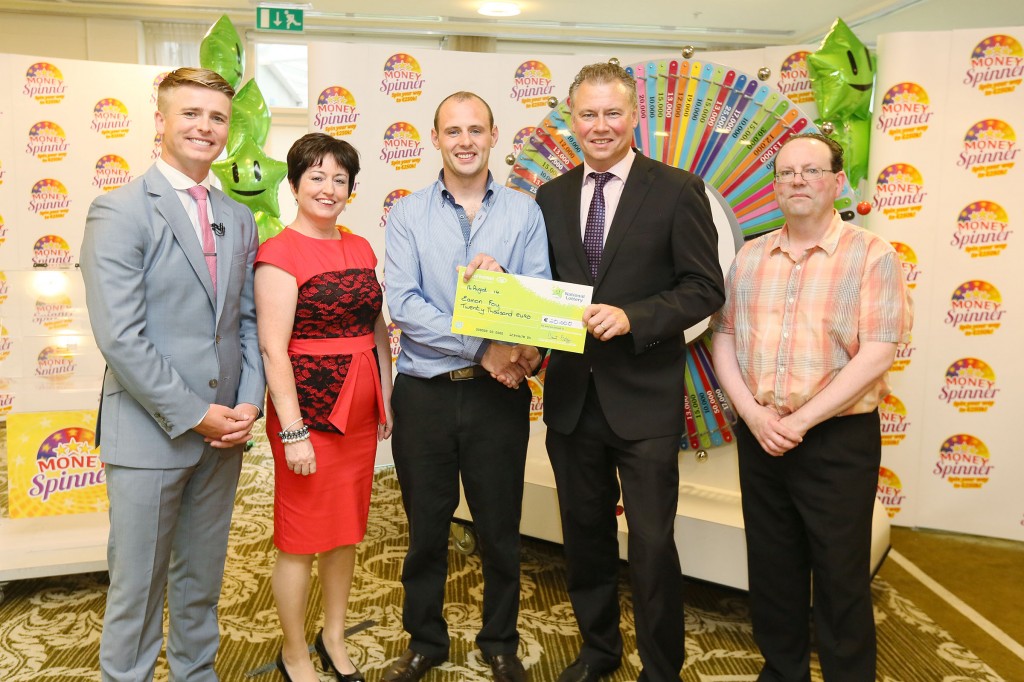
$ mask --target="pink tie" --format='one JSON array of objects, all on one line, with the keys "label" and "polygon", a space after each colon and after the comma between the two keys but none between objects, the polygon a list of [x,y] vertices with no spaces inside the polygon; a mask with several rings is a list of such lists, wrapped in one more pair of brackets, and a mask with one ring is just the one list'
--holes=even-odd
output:
[{"label": "pink tie", "polygon": [[217,289],[217,276],[216,247],[212,228],[209,221],[207,205],[208,196],[207,189],[199,184],[186,190],[197,201],[198,217],[202,235],[202,247],[213,286],[214,294]]}]

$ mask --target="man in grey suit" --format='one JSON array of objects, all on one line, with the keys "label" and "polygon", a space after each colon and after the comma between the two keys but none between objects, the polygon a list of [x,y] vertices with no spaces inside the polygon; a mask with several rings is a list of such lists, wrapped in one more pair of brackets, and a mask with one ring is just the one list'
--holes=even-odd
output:
[{"label": "man in grey suit", "polygon": [[169,74],[159,87],[155,129],[162,135],[162,155],[142,177],[93,201],[87,218],[81,261],[93,334],[107,364],[102,390],[98,438],[106,470],[111,526],[108,547],[110,581],[99,657],[103,681],[151,680],[162,643],[162,619],[165,591],[169,610],[168,660],[171,681],[216,681],[213,665],[219,641],[216,607],[220,593],[232,507],[241,464],[242,448],[264,401],[265,380],[257,342],[253,288],[253,262],[259,240],[251,211],[209,186],[209,169],[226,144],[233,89],[219,74],[203,69],[181,68]]}]

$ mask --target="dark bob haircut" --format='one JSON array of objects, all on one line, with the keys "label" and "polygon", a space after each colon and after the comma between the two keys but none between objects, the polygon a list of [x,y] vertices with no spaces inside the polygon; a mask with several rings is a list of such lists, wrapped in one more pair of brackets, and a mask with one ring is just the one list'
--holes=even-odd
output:
[{"label": "dark bob haircut", "polygon": [[350,195],[354,188],[356,176],[360,169],[358,153],[352,145],[345,141],[336,139],[326,133],[309,133],[298,139],[292,146],[287,154],[288,180],[292,188],[297,190],[302,176],[309,168],[321,165],[325,157],[330,156],[348,173],[348,190]]}]

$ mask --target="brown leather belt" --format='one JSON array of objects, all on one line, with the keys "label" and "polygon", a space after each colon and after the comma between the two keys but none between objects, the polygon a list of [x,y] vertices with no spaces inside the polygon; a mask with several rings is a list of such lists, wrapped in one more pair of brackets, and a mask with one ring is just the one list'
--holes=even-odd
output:
[{"label": "brown leather belt", "polygon": [[489,377],[491,374],[480,365],[474,365],[463,368],[444,373],[431,378],[433,380],[465,381],[483,377]]}]

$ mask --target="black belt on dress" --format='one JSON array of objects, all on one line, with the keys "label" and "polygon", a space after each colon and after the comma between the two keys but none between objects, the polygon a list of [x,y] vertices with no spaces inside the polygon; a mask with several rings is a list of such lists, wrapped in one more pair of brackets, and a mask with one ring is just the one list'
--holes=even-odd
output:
[{"label": "black belt on dress", "polygon": [[485,369],[480,365],[473,365],[471,366],[454,370],[432,377],[431,380],[460,381],[472,380],[472,379],[490,376],[490,372]]}]

